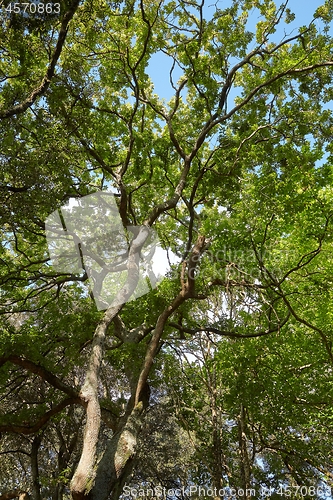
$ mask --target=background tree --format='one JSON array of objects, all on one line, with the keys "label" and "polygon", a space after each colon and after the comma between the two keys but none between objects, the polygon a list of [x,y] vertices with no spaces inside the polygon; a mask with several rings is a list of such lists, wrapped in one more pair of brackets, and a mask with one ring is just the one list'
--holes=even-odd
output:
[{"label": "background tree", "polygon": [[[213,334],[222,338],[204,375],[193,369],[202,398],[202,416],[210,412],[212,421],[199,432],[216,432],[197,464],[203,484],[221,484],[221,469],[232,485],[273,484],[274,488],[307,479],[309,486],[328,480],[332,472],[331,454],[317,454],[317,443],[326,440],[324,418],[330,418],[330,383],[332,356],[331,319],[331,118],[332,40],[329,31],[333,13],[331,0],[318,7],[310,24],[292,29],[294,17],[286,1],[279,6],[268,0],[237,0],[208,9],[204,2],[86,2],[60,2],[60,8],[40,15],[10,11],[9,2],[3,2],[1,25],[1,129],[2,141],[0,180],[3,208],[1,212],[1,369],[3,412],[0,429],[4,436],[3,497],[18,484],[36,498],[118,499],[134,468],[140,431],[149,407],[150,394],[164,388],[159,378],[165,358],[170,363],[170,346]],[[73,197],[77,199],[100,190],[114,191],[123,226],[141,226],[131,241],[127,266],[130,276],[107,311],[98,311],[88,292],[88,274],[60,272],[50,262],[45,237],[45,218]],[[138,279],[138,256],[152,226],[167,250],[176,254],[179,262],[160,287],[129,303]],[[149,73],[149,62],[155,54],[168,58],[173,96],[168,102],[156,95]],[[237,423],[226,440],[217,433],[225,404],[227,415]],[[20,461],[25,467],[11,479],[7,468]],[[229,387],[232,400],[219,400],[221,387]],[[270,416],[279,413],[285,411],[279,429]],[[178,386],[187,398],[192,389],[183,383]],[[264,381],[267,399],[257,398]],[[248,21],[250,14],[260,17],[255,27]],[[249,380],[243,384],[247,362],[251,368]],[[302,385],[324,397],[306,395]],[[281,374],[291,373],[291,388]],[[226,373],[222,360],[233,361]],[[226,448],[224,459],[216,447]]]},{"label": "background tree", "polygon": [[[195,449],[190,476],[195,482],[226,493],[220,498],[228,498],[231,490],[248,490],[251,499],[251,488],[258,493],[258,498],[266,498],[269,491],[277,497],[289,492],[291,498],[325,497],[332,483],[331,433],[327,423],[331,417],[330,367],[329,360],[311,356],[313,338],[305,342],[302,334],[297,333],[291,341],[291,331],[286,331],[285,335],[274,336],[246,340],[242,346],[238,340],[221,340],[214,335],[205,336],[191,349],[180,344],[177,348],[179,363],[174,354],[170,355],[165,377],[170,383],[170,393],[178,423],[187,431]],[[313,362],[304,364],[311,357]]]}]

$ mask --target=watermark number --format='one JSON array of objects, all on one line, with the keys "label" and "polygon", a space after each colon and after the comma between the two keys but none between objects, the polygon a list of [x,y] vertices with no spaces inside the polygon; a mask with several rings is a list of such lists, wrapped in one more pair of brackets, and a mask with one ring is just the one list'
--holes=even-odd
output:
[{"label": "watermark number", "polygon": [[60,13],[60,3],[45,3],[47,4],[41,3],[10,3],[5,9],[8,13],[27,14],[36,14],[34,13],[41,14],[56,14]]}]

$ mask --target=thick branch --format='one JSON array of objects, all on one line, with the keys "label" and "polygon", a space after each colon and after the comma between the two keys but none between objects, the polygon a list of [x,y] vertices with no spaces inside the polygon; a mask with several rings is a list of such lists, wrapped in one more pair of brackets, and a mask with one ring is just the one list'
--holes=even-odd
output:
[{"label": "thick branch", "polygon": [[[67,394],[70,398],[64,401],[72,400],[72,404],[79,404],[84,407],[86,407],[85,401],[81,398],[79,392],[65,384],[56,376],[41,366],[31,361],[16,355],[11,355],[9,356],[0,358],[0,367],[7,362],[11,362],[16,365],[21,366],[30,372],[39,376],[55,388]],[[117,417],[105,408],[101,408],[101,417],[104,423],[110,428],[114,430],[116,427],[117,421]],[[9,432],[19,432],[26,433],[23,431],[19,431],[8,429]],[[33,433],[36,431],[33,430],[28,433]],[[22,430],[27,427],[22,426]],[[6,428],[1,430],[6,431]]]},{"label": "thick branch", "polygon": [[114,326],[114,332],[116,337],[124,343],[138,343],[150,333],[154,329],[151,327],[146,326],[148,325],[143,324],[133,329],[129,330],[126,327],[120,316],[116,315],[113,320]]}]

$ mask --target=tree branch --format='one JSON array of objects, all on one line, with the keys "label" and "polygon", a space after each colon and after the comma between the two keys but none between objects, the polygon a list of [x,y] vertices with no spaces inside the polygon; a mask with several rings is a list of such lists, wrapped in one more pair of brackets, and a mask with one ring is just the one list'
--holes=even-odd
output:
[{"label": "tree branch", "polygon": [[163,311],[158,318],[152,338],[146,352],[145,359],[141,370],[136,389],[134,405],[135,406],[139,403],[141,394],[147,382],[148,376],[154,360],[159,348],[159,345],[167,320],[180,305],[186,300],[194,295],[195,280],[194,277],[195,271],[199,258],[205,247],[205,236],[199,236],[196,244],[194,247],[189,260],[187,271],[187,281],[182,283],[181,290],[170,306]]},{"label": "tree branch", "polygon": [[49,383],[49,384],[63,392],[72,398],[76,398],[80,395],[76,390],[68,386],[61,381],[58,377],[39,365],[38,365],[31,361],[16,355],[8,355],[10,356],[0,358],[0,367],[8,361],[24,368],[31,372],[36,374]]},{"label": "tree branch", "polygon": [[33,434],[40,430],[50,419],[53,416],[61,412],[65,408],[70,405],[75,404],[81,404],[80,398],[67,398],[44,414],[38,421],[31,425],[8,424],[0,425],[0,432],[7,432],[26,435]]},{"label": "tree branch", "polygon": [[[12,355],[0,358],[0,367],[7,362],[10,362],[24,368],[30,372],[39,376],[55,388],[67,394],[70,397],[66,401],[72,400],[72,404],[79,404],[85,408],[86,408],[86,402],[81,397],[79,392],[63,383],[58,377],[54,375],[43,367],[31,361],[16,355]],[[101,408],[101,418],[106,425],[113,430],[116,428],[118,417],[111,412],[111,411],[106,408]],[[29,433],[34,433],[34,430]]]},{"label": "tree branch", "polygon": [[145,225],[152,226],[155,221],[161,213],[165,212],[173,208],[175,208],[180,198],[185,187],[186,181],[187,176],[190,169],[191,161],[186,157],[184,164],[182,172],[178,183],[175,189],[173,196],[166,201],[154,207],[154,208],[149,216],[144,222]]},{"label": "tree branch", "polygon": [[286,324],[289,319],[291,314],[289,310],[286,317],[274,327],[254,333],[248,334],[239,334],[235,332],[225,330],[221,330],[217,328],[208,326],[207,327],[190,329],[192,328],[187,328],[182,325],[172,322],[168,323],[173,327],[181,332],[186,333],[193,335],[200,332],[214,333],[223,336],[233,338],[253,338],[257,337],[264,336],[277,332]]},{"label": "tree branch", "polygon": [[20,490],[12,490],[0,495],[0,500],[11,500],[17,498],[20,500],[28,500],[31,498],[28,492]]},{"label": "tree branch", "polygon": [[40,85],[32,91],[25,101],[5,111],[0,109],[0,119],[6,119],[18,114],[20,114],[27,110],[36,100],[40,96],[44,94],[48,88],[55,73],[55,68],[63,48],[68,30],[68,26],[76,11],[81,0],[73,0],[73,1],[69,9],[64,15],[61,25],[56,46],[52,56],[51,61],[48,67],[45,75]]}]

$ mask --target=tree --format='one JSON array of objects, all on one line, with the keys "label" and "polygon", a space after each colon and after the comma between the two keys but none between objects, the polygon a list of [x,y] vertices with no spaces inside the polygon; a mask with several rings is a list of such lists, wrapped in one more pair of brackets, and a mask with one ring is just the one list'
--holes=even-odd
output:
[{"label": "tree", "polygon": [[219,491],[219,498],[229,498],[231,491],[249,492],[239,496],[251,498],[255,490],[257,498],[264,498],[276,492],[276,497],[284,494],[294,498],[315,496],[322,499],[329,492],[332,481],[331,429],[327,423],[331,417],[331,400],[330,377],[326,376],[330,369],[330,362],[322,352],[313,353],[313,338],[299,340],[296,325],[293,339],[290,330],[285,329],[279,336],[248,339],[240,346],[238,340],[232,341],[220,340],[217,335],[204,336],[189,350],[180,343],[177,347],[178,359],[170,353],[165,378],[170,385],[170,392],[178,422],[189,434],[195,445],[195,458],[192,462],[191,478],[197,483]]},{"label": "tree", "polygon": [[[220,343],[227,348],[255,346],[244,339],[255,337],[284,338],[286,352],[296,341],[295,354],[312,338],[315,362],[308,384],[324,388],[331,376],[332,348],[331,323],[331,153],[332,117],[328,104],[332,95],[332,40],[329,31],[333,8],[329,0],[316,10],[310,24],[293,29],[294,15],[285,2],[278,6],[267,0],[234,0],[228,8],[217,4],[209,10],[204,2],[156,2],[146,1],[100,2],[89,0],[58,3],[56,8],[14,12],[7,1],[2,4],[1,37],[1,123],[2,141],[0,187],[4,199],[1,215],[1,372],[4,407],[0,430],[6,436],[5,461],[22,460],[23,472],[9,480],[6,465],[3,474],[6,492],[19,483],[37,498],[64,498],[69,489],[73,500],[118,498],[133,469],[139,435],[149,406],[150,390],[161,388],[157,367],[169,353],[164,346],[209,334],[232,340]],[[46,218],[69,201],[100,191],[114,192],[123,228],[137,226],[128,237],[125,263],[121,263],[127,275],[114,301],[105,311],[98,311],[89,293],[87,272],[58,271],[50,260],[45,237]],[[157,289],[129,302],[140,280],[140,258],[152,227],[167,251],[178,257],[178,262]],[[149,73],[149,62],[156,53],[169,62],[172,97],[167,103],[156,94]],[[243,466],[248,446],[242,438],[252,416],[247,400],[253,388],[237,408]],[[314,415],[311,424],[322,440],[323,417]],[[331,472],[331,462],[323,458],[315,466],[323,475]],[[263,440],[268,442],[273,423],[265,420]],[[250,356],[253,373],[266,377],[256,365],[257,361]],[[300,370],[296,354],[291,360],[290,372]],[[247,22],[251,13],[260,18],[254,29]],[[287,390],[279,377],[273,390]],[[250,474],[243,467],[243,484],[249,484]],[[319,363],[325,363],[324,381],[319,375]]]}]

